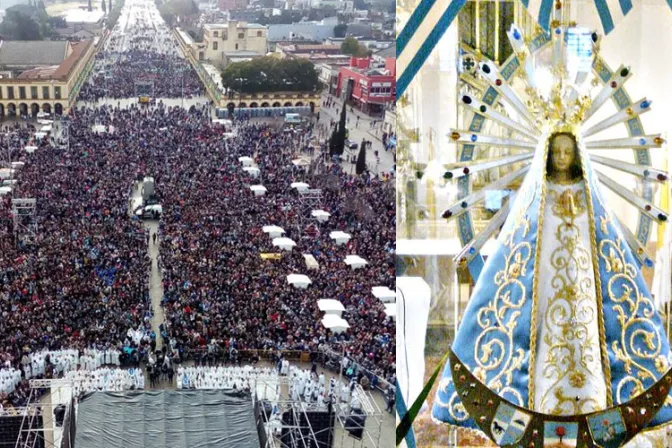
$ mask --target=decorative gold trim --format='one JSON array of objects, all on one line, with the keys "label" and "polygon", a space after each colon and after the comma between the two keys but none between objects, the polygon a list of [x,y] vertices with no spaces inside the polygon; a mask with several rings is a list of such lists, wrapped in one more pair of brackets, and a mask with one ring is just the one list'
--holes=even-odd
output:
[{"label": "decorative gold trim", "polygon": [[495,65],[499,66],[500,57],[499,50],[499,39],[500,19],[500,1],[495,1],[495,11],[494,46],[494,51]]},{"label": "decorative gold trim", "polygon": [[[530,323],[530,354],[528,388],[528,409],[534,409],[535,395],[535,383],[534,385],[536,356],[537,316],[539,273],[542,240],[543,220],[546,196],[546,171],[544,162],[541,183],[541,193],[538,216],[536,246],[535,250],[532,292],[532,307]],[[548,158],[549,135],[544,139],[543,156],[543,162]]]},{"label": "decorative gold trim", "polygon": [[475,11],[474,15],[475,21],[475,46],[478,51],[482,50],[481,49],[480,44],[480,0],[475,0]]},{"label": "decorative gold trim", "polygon": [[574,185],[582,181],[584,179],[578,178],[575,179],[565,180],[560,180],[550,179],[547,181],[551,183],[551,184],[563,186]]},{"label": "decorative gold trim", "polygon": [[581,142],[578,142],[583,176],[585,180],[586,202],[588,209],[588,213],[593,270],[594,272],[598,319],[598,328],[600,343],[600,349],[602,360],[602,365],[606,387],[607,408],[613,407],[613,394],[611,384],[611,378],[610,363],[608,355],[605,332],[605,328],[603,311],[604,305],[602,293],[602,287],[599,269],[599,261],[596,238],[596,227],[595,222],[594,207],[592,199],[592,192],[586,169],[585,158],[586,156],[584,148],[581,147]]}]

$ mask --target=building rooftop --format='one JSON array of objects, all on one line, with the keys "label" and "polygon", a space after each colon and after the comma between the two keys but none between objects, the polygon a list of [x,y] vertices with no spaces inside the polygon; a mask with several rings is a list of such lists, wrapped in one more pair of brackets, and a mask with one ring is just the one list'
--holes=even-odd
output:
[{"label": "building rooftop", "polygon": [[281,44],[277,44],[285,51],[292,52],[297,54],[302,53],[324,53],[328,52],[333,54],[335,52],[340,52],[340,45],[310,44]]},{"label": "building rooftop", "polygon": [[[255,23],[248,23],[242,26],[240,26],[242,22],[238,22],[239,28],[256,29],[267,29],[267,27],[263,25]],[[219,23],[215,24],[205,24],[203,28],[214,29],[212,30],[219,29],[228,29],[228,23]]]},{"label": "building rooftop", "polygon": [[374,53],[374,56],[377,56],[381,58],[386,58],[390,57],[392,58],[396,58],[396,45],[392,45],[388,47],[380,50]]},{"label": "building rooftop", "polygon": [[55,65],[53,66],[49,66],[39,67],[22,72],[16,79],[32,79],[30,80],[39,79],[52,79],[54,74],[59,66]]},{"label": "building rooftop", "polygon": [[232,51],[224,51],[223,53],[228,57],[246,57],[263,56],[263,55],[253,51],[241,50],[234,50]]},{"label": "building rooftop", "polygon": [[66,41],[2,41],[0,44],[0,66],[36,66],[59,65],[67,58],[70,47],[70,43]]},{"label": "building rooftop", "polygon": [[16,78],[20,79],[30,80],[45,79],[62,79],[67,78],[72,69],[82,55],[92,43],[92,40],[88,40],[81,42],[72,44],[72,51],[68,57],[61,63],[57,65],[40,66],[23,72]]}]

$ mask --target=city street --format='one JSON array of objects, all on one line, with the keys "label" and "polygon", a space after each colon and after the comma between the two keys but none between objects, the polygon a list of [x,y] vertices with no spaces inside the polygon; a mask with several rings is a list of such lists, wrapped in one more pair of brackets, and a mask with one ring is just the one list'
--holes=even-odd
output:
[{"label": "city street", "polygon": [[[352,113],[349,107],[346,113],[347,121],[346,125],[350,132],[349,139],[355,142],[359,145],[364,138],[372,143],[367,153],[367,165],[371,171],[379,173],[389,173],[394,169],[394,151],[385,151],[382,141],[382,119],[374,119],[362,113],[356,109]],[[321,106],[320,113],[320,124],[324,124],[328,128],[332,120],[338,122],[343,104],[333,96],[323,93],[322,98],[323,104],[328,98],[335,101],[334,107],[327,107]],[[328,139],[330,134],[322,132],[317,134],[320,140]],[[348,173],[353,165],[348,161],[344,161],[343,165]],[[379,157],[379,161],[376,160],[375,151],[378,151]],[[375,122],[375,126],[371,125]]]}]

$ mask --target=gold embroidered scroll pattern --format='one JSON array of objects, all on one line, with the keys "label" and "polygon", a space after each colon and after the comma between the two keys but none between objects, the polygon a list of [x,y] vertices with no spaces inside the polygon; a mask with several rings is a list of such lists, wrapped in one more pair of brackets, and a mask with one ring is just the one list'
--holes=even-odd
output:
[{"label": "gold embroidered scroll pattern", "polygon": [[551,212],[562,221],[555,230],[555,236],[558,246],[551,254],[550,262],[554,272],[551,283],[554,292],[549,299],[542,324],[545,328],[543,342],[547,346],[546,353],[545,366],[541,374],[551,384],[545,391],[540,403],[540,410],[556,415],[579,414],[596,410],[598,403],[594,399],[570,396],[561,385],[567,382],[572,388],[581,389],[585,386],[587,378],[594,375],[591,368],[599,356],[599,346],[590,338],[589,328],[594,327],[596,318],[594,298],[595,286],[591,277],[583,274],[592,271],[590,252],[581,242],[580,228],[575,224],[576,218],[586,213],[585,194],[583,190],[574,191],[568,189],[561,193],[550,190]]},{"label": "gold embroidered scroll pattern", "polygon": [[[519,391],[511,387],[514,370],[520,369],[526,352],[521,348],[514,350],[513,334],[517,326],[521,311],[526,299],[526,287],[519,279],[526,275],[527,265],[532,256],[532,249],[529,242],[520,242],[515,245],[513,235],[519,232],[523,239],[530,230],[529,219],[521,215],[516,218],[515,225],[510,233],[503,235],[502,242],[509,249],[503,268],[494,275],[493,281],[497,288],[494,296],[487,305],[478,311],[477,321],[482,330],[475,341],[474,356],[476,363],[474,372],[484,384],[496,393],[522,405],[524,401]],[[487,378],[489,373],[494,373],[491,378]]]},{"label": "gold embroidered scroll pattern", "polygon": [[[618,403],[623,403],[644,392],[660,375],[655,375],[653,371],[643,366],[643,360],[651,360],[658,373],[667,366],[667,361],[664,356],[660,355],[662,349],[661,336],[650,320],[655,316],[655,308],[651,299],[640,292],[636,282],[637,271],[635,266],[626,261],[623,243],[619,237],[615,240],[604,240],[600,242],[599,249],[600,257],[604,260],[606,273],[612,273],[607,285],[607,290],[610,300],[614,302],[613,310],[617,313],[620,326],[620,339],[612,342],[612,349],[617,359],[624,363],[624,368],[628,375],[619,381],[616,392]],[[631,387],[629,396],[623,396],[626,385]],[[645,381],[650,381],[647,387]]]},{"label": "gold embroidered scroll pattern", "polygon": [[[494,299],[490,301],[487,307],[480,310],[477,319],[483,331],[479,334],[475,347],[474,357],[478,365],[473,369],[467,364],[463,363],[481,382],[500,395],[504,396],[516,405],[523,406],[523,399],[519,392],[510,386],[513,379],[513,371],[521,366],[525,354],[522,348],[513,353],[513,332],[516,327],[520,311],[508,312],[521,308],[525,302],[525,286],[517,279],[526,273],[526,265],[531,256],[531,245],[525,242],[514,244],[514,237],[517,232],[522,239],[526,237],[530,229],[529,219],[523,213],[528,207],[522,207],[520,212],[515,218],[513,229],[500,235],[500,241],[509,250],[504,267],[495,274],[494,281],[498,288]],[[445,402],[440,396],[449,394],[449,386],[453,383],[452,378],[446,376],[440,382],[438,388],[441,393],[436,396],[435,405],[447,409],[451,417],[457,422],[464,422],[470,417],[455,390]],[[487,374],[503,365],[505,367],[488,382]],[[486,334],[498,333],[504,341],[497,339],[483,340]],[[511,289],[514,285],[518,292],[513,298]],[[500,301],[503,306],[497,309],[497,305]]]},{"label": "gold embroidered scroll pattern", "polygon": [[[457,422],[464,422],[470,417],[459,398],[457,393],[454,389],[453,392],[446,403],[441,398],[439,393],[436,397],[435,404],[436,405],[447,409],[451,417]],[[445,376],[439,383],[438,389],[442,394],[447,395],[449,391],[449,387],[453,382],[452,378]]]}]

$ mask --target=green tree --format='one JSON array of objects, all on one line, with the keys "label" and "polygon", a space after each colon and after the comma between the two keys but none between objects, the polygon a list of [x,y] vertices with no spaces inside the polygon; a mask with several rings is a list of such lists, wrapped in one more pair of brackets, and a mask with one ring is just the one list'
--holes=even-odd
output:
[{"label": "green tree", "polygon": [[351,36],[346,38],[341,45],[341,51],[343,54],[356,56],[357,57],[365,57],[371,54],[370,53],[369,49],[363,45],[359,43],[357,39]]},{"label": "green tree", "polygon": [[110,12],[108,16],[108,20],[107,25],[108,29],[112,29],[114,27],[120,16],[121,9],[122,9],[124,4],[124,0],[117,0],[115,3],[113,8],[110,8]]},{"label": "green tree", "polygon": [[359,175],[363,174],[367,170],[366,159],[366,142],[362,141],[355,168],[356,170],[356,174]]},{"label": "green tree", "polygon": [[313,64],[309,61],[301,59],[278,59],[269,56],[232,64],[222,73],[222,85],[230,91],[241,91],[245,93],[292,91],[312,92],[319,91],[320,85],[317,73]]},{"label": "green tree", "polygon": [[333,137],[333,144],[330,149],[330,155],[342,155],[344,151],[345,142],[346,126],[346,106],[345,101],[340,115],[340,119],[337,127],[335,131]]},{"label": "green tree", "polygon": [[325,18],[332,17],[336,17],[338,14],[338,12],[334,6],[328,5],[323,7],[322,8],[322,12]]},{"label": "green tree", "polygon": [[353,5],[356,10],[365,10],[369,9],[369,5],[364,1],[366,0],[354,0]]},{"label": "green tree", "polygon": [[17,11],[10,8],[7,13],[0,27],[0,32],[7,40],[42,40],[43,36],[40,30],[40,23],[32,17]]},{"label": "green tree", "polygon": [[347,24],[341,24],[343,23],[336,25],[333,30],[334,34],[334,37],[339,38],[344,38],[346,35],[347,28]]}]

